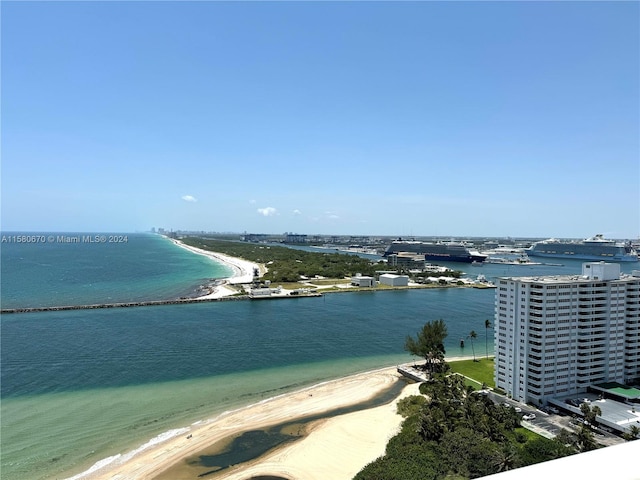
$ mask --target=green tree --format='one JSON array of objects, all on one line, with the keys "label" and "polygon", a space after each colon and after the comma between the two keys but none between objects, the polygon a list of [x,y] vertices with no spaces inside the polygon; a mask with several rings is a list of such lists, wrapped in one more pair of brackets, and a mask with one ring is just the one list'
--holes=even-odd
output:
[{"label": "green tree", "polygon": [[[444,434],[438,447],[441,453],[441,460],[447,463],[451,472],[466,478],[475,478],[485,476],[496,472],[496,466],[502,462],[503,453],[501,446],[478,434],[471,428],[464,426]],[[514,453],[517,454],[514,448]]]},{"label": "green tree", "polygon": [[597,426],[597,416],[601,416],[602,412],[600,408],[596,406],[591,407],[588,403],[583,403],[580,405],[580,409],[584,416],[584,419],[592,426]]},{"label": "green tree", "polygon": [[486,319],[485,322],[485,341],[486,357],[488,360],[488,329],[491,328],[491,323],[489,319]]},{"label": "green tree", "polygon": [[404,349],[414,355],[425,358],[427,370],[432,373],[443,369],[445,352],[444,341],[447,335],[447,328],[445,322],[441,319],[431,322],[427,322],[417,334],[415,338],[407,336]]},{"label": "green tree", "polygon": [[[495,466],[498,472],[502,472],[510,470],[519,467],[521,462],[519,456],[518,450],[516,446],[507,442],[498,452],[497,459]],[[496,470],[494,470],[489,473],[492,473]]]},{"label": "green tree", "polygon": [[551,439],[540,437],[527,442],[522,448],[521,455],[523,462],[527,465],[529,465],[573,454],[574,450],[569,446],[572,442],[568,435],[567,431],[563,429],[564,435]]},{"label": "green tree", "polygon": [[582,452],[593,450],[597,447],[593,434],[587,426],[583,424],[580,428],[576,434],[576,445],[578,449]]},{"label": "green tree", "polygon": [[477,337],[477,333],[473,329],[469,334],[469,338],[471,339],[472,351],[473,355],[473,359],[474,363],[476,361],[474,343],[474,339],[478,338]]}]

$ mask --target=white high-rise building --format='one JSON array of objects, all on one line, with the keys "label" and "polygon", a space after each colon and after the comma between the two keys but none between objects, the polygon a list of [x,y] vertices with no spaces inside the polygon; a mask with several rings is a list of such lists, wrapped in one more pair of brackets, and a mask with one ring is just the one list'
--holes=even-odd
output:
[{"label": "white high-rise building", "polygon": [[640,271],[630,275],[620,273],[620,264],[594,262],[583,264],[582,275],[573,275],[530,277],[504,277],[497,280],[495,308],[495,385],[505,390],[509,396],[523,402],[546,403],[547,398],[565,396],[585,392],[589,385],[604,382],[626,383],[640,378]]}]

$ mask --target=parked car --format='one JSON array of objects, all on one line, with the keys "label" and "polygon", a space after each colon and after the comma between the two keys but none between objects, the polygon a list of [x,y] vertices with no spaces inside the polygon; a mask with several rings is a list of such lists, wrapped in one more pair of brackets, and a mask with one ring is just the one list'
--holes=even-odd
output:
[{"label": "parked car", "polygon": [[531,420],[536,418],[536,415],[533,413],[529,414],[527,414],[522,417],[523,420]]}]

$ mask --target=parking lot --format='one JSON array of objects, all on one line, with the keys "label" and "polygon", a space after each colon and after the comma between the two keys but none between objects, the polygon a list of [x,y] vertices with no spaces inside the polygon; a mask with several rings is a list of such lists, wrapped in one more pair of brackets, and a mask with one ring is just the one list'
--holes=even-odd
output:
[{"label": "parking lot", "polygon": [[[523,417],[522,426],[547,438],[554,438],[563,429],[573,432],[579,427],[579,422],[575,420],[572,416],[563,414],[550,414],[528,405],[517,402],[506,398],[493,392],[486,393],[495,403],[500,404],[508,405],[514,408]],[[596,431],[594,434],[595,439],[599,444],[607,446],[626,442],[622,438],[604,431]],[[524,417],[532,414],[536,417],[524,420]]]}]

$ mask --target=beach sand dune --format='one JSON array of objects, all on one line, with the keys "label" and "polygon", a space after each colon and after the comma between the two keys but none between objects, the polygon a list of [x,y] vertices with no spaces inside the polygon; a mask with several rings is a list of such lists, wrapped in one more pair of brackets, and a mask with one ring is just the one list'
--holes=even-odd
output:
[{"label": "beach sand dune", "polygon": [[[74,477],[81,478],[119,480],[152,479],[171,469],[171,479],[194,478],[184,460],[206,450],[210,446],[246,431],[257,429],[363,402],[390,388],[400,378],[395,368],[387,368],[330,381],[264,401],[185,428],[179,435],[149,447],[133,456],[123,455],[88,474]],[[278,448],[258,459],[232,467],[216,477],[241,480],[260,475],[277,475],[285,478],[305,480],[330,478],[334,480],[351,478],[365,465],[384,453],[387,440],[398,431],[402,419],[396,412],[396,401],[389,404],[314,422],[309,428],[310,432],[306,437]],[[417,383],[404,388],[401,396],[417,392]]]}]

